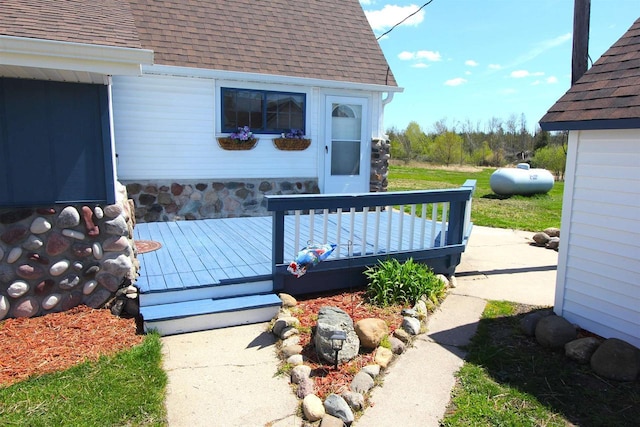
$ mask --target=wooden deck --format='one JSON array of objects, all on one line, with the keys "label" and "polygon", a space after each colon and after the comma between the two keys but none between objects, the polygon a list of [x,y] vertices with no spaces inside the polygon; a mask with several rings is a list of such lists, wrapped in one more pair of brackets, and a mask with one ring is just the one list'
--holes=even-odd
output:
[{"label": "wooden deck", "polygon": [[[161,249],[138,255],[141,267],[137,284],[142,294],[217,285],[232,284],[271,278],[273,271],[272,252],[272,217],[248,217],[171,222],[141,223],[136,225],[134,232],[135,239],[159,241],[162,245]],[[330,260],[406,250],[418,245],[421,240],[426,240],[430,246],[438,245],[442,231],[429,220],[418,220],[410,230],[404,219],[408,215],[395,211],[389,214],[383,213],[376,222],[376,212],[343,214],[341,219],[334,213],[327,216],[330,231],[324,236],[324,217],[320,215],[301,215],[299,222],[299,240],[295,242],[295,215],[285,217],[285,262],[293,260],[298,251],[311,243],[332,243],[338,245]]]}]

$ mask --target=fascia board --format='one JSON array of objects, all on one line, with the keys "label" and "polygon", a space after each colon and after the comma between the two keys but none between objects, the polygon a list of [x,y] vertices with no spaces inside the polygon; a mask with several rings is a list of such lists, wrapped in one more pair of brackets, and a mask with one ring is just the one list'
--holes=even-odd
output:
[{"label": "fascia board", "polygon": [[154,55],[152,50],[66,42],[9,36],[0,36],[0,64],[41,68],[57,69],[90,72],[111,75],[141,75],[141,66],[145,64],[152,64]]}]

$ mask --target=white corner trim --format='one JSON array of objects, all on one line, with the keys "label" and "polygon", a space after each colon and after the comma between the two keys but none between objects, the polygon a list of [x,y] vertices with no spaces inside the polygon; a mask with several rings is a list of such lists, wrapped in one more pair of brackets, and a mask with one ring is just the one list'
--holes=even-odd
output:
[{"label": "white corner trim", "polygon": [[141,65],[153,64],[154,54],[152,50],[67,42],[0,35],[0,64],[5,65],[21,66],[91,72],[113,75],[141,75]]},{"label": "white corner trim", "polygon": [[143,64],[142,68],[143,74],[174,75],[172,76],[205,78],[227,80],[245,82],[250,82],[274,84],[282,84],[309,87],[317,87],[339,89],[364,90],[369,91],[393,93],[394,92],[403,92],[404,88],[393,86],[349,82],[290,76],[243,72],[209,69],[182,67],[163,65],[151,65]]}]

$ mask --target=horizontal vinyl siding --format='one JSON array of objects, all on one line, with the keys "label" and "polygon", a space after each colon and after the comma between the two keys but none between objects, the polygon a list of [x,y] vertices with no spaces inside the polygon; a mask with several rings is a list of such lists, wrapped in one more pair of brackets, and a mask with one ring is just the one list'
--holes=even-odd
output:
[{"label": "horizontal vinyl siding", "polygon": [[116,145],[118,178],[122,180],[236,179],[249,178],[294,178],[317,177],[317,140],[305,151],[280,151],[274,147],[271,136],[258,135],[259,141],[254,149],[247,151],[226,151],[220,148],[216,139],[216,116],[219,112],[219,101],[216,95],[214,80],[166,76],[145,76],[141,77],[115,77],[113,83],[114,124]]},{"label": "horizontal vinyl siding", "polygon": [[628,131],[599,132],[581,132],[578,140],[577,157],[572,195],[572,208],[570,214],[570,235],[563,235],[563,243],[567,244],[566,267],[564,271],[564,290],[562,314],[569,320],[583,327],[606,337],[618,337],[640,347],[640,134]]}]

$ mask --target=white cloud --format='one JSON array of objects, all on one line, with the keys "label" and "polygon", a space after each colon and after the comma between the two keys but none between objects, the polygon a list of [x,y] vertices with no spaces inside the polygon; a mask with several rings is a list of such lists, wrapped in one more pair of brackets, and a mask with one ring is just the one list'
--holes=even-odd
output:
[{"label": "white cloud", "polygon": [[473,67],[475,67],[479,65],[476,61],[472,60],[467,60],[466,62],[465,60],[465,65]]},{"label": "white cloud", "polygon": [[510,76],[514,78],[523,78],[529,76],[529,72],[526,70],[518,70],[511,72]]},{"label": "white cloud", "polygon": [[460,78],[456,78],[445,81],[445,83],[444,84],[448,86],[458,86],[463,84],[467,82],[467,80],[459,77]]},{"label": "white cloud", "polygon": [[429,65],[423,63],[424,60],[432,62],[436,62],[441,61],[441,56],[439,52],[435,52],[431,51],[422,50],[415,52],[404,51],[398,54],[398,59],[405,61],[417,61],[417,63],[411,66],[419,68],[425,68]]},{"label": "white cloud", "polygon": [[489,64],[488,67],[489,69],[494,70],[498,70],[502,69],[502,66],[499,64]]},{"label": "white cloud", "polygon": [[472,74],[471,71],[465,71],[465,75],[471,75]]},{"label": "white cloud", "polygon": [[[407,6],[386,5],[380,10],[373,10],[365,11],[365,14],[371,26],[374,31],[383,31],[388,29],[395,25],[419,9],[419,6],[412,4]],[[417,26],[424,21],[425,10],[420,10],[419,12],[409,18],[400,25],[404,26]],[[361,0],[361,4],[372,4],[370,3],[365,3]],[[371,0],[363,0],[366,2]]]},{"label": "white cloud", "polygon": [[426,59],[426,60],[434,62],[441,61],[441,54],[436,51],[432,51],[422,50],[416,52],[416,58],[419,59]]},{"label": "white cloud", "polygon": [[558,81],[557,77],[553,76],[551,76],[547,78],[546,81],[548,84],[553,84],[558,83]]},{"label": "white cloud", "polygon": [[517,91],[515,89],[511,88],[507,88],[499,90],[499,94],[504,95],[512,95],[517,93]]},{"label": "white cloud", "polygon": [[537,86],[541,84],[541,81],[540,80],[536,80],[530,84],[532,85],[530,86]]},{"label": "white cloud", "polygon": [[411,52],[405,51],[404,51],[397,55],[400,60],[411,60],[415,58],[415,54]]},{"label": "white cloud", "polygon": [[534,77],[543,76],[545,72],[534,72],[532,73],[526,70],[514,70],[516,71],[511,72],[510,76],[513,78],[517,78]]}]

